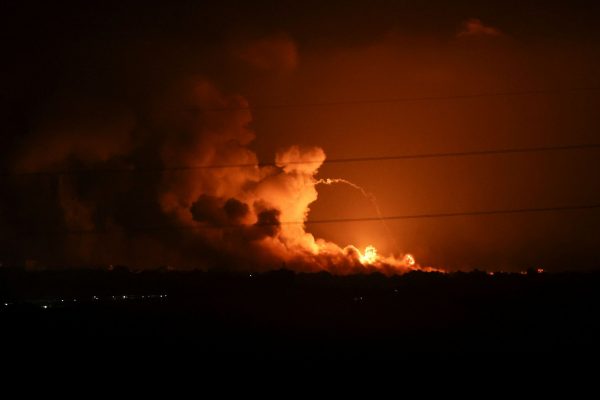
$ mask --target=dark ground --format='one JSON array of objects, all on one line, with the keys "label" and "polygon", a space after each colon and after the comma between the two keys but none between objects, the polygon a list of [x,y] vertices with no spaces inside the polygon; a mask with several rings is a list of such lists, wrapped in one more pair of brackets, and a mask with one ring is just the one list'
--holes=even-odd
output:
[{"label": "dark ground", "polygon": [[389,278],[379,275],[337,277],[326,274],[295,274],[286,270],[260,274],[158,271],[134,273],[120,267],[113,271],[91,270],[74,270],[29,272],[4,268],[0,272],[0,334],[5,343],[28,343],[39,342],[73,344],[142,342],[191,346],[197,351],[213,354],[237,354],[272,357],[390,357],[404,352],[422,351],[464,352],[469,351],[597,351],[600,328],[600,273],[539,274],[532,271],[528,274],[498,274],[491,276],[481,272],[442,274],[413,273]]}]

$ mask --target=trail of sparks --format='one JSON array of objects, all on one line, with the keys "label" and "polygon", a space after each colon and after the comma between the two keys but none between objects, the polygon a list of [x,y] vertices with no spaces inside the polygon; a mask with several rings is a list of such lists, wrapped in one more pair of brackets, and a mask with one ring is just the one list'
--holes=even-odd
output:
[{"label": "trail of sparks", "polygon": [[362,195],[370,202],[374,209],[380,221],[383,225],[387,233],[389,238],[392,242],[394,249],[397,253],[400,253],[398,244],[382,213],[377,201],[376,197],[372,193],[368,192],[362,187],[352,182],[342,178],[326,178],[324,179],[320,179],[316,181],[315,185],[321,184],[330,185],[338,183],[345,184],[361,192]]}]

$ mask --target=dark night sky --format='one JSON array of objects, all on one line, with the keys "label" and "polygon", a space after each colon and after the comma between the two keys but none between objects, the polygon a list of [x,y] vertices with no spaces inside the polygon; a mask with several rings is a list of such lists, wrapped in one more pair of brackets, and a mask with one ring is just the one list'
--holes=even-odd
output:
[{"label": "dark night sky", "polygon": [[[210,159],[224,164],[252,160],[248,148],[263,162],[272,162],[276,152],[291,145],[318,146],[331,158],[410,154],[600,143],[600,90],[572,90],[600,88],[600,6],[588,2],[504,1],[446,1],[246,2],[71,2],[18,2],[0,5],[3,57],[0,152],[1,168],[8,173],[84,168],[88,169],[180,165]],[[87,265],[108,263],[193,265],[252,264],[261,257],[261,246],[245,242],[271,237],[272,233],[253,231],[227,236],[227,245],[214,247],[214,238],[197,238],[183,232],[140,232],[98,237],[21,234],[27,232],[106,229],[172,225],[182,221],[179,206],[196,221],[219,221],[223,209],[233,218],[223,203],[235,187],[245,192],[266,190],[230,175],[199,175],[192,178],[120,175],[114,176],[39,177],[3,176],[0,181],[0,261],[20,263],[33,259],[37,265]],[[374,194],[384,215],[416,214],[595,204],[600,203],[598,150],[585,150],[511,155],[324,165],[316,178],[347,178]],[[389,221],[390,234],[377,222],[309,226],[309,232],[343,246],[375,244],[382,254],[409,252],[425,265],[451,269],[524,269],[538,266],[550,270],[597,268],[600,261],[600,211],[590,211]],[[251,106],[527,91],[540,90],[543,94],[465,99],[254,110],[250,113],[209,114],[194,117],[194,107],[227,107],[247,101]],[[356,191],[346,186],[320,186],[318,200],[311,204],[309,219],[374,217],[373,206]],[[280,205],[254,205],[255,213],[273,217]],[[255,140],[245,140],[246,128],[254,132]],[[264,263],[272,263],[279,257],[275,251]]]}]

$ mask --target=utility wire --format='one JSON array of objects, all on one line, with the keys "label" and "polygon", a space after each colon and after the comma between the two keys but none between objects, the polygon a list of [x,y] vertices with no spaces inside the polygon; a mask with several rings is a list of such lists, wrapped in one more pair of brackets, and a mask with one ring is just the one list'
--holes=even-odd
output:
[{"label": "utility wire", "polygon": [[489,210],[457,212],[415,214],[396,215],[377,217],[339,218],[331,219],[321,219],[302,221],[284,221],[277,223],[259,223],[251,225],[212,225],[178,226],[134,227],[130,228],[102,230],[98,229],[84,230],[50,231],[37,231],[21,232],[16,234],[35,235],[97,235],[139,232],[179,231],[192,230],[221,229],[248,229],[254,227],[263,227],[289,225],[307,225],[341,223],[366,222],[372,222],[384,220],[434,219],[442,218],[484,216],[549,212],[582,211],[600,209],[600,204],[590,204],[588,205],[562,206]]},{"label": "utility wire", "polygon": [[320,107],[335,106],[344,106],[370,104],[403,103],[454,100],[462,100],[499,97],[510,97],[540,95],[557,95],[571,93],[587,92],[592,93],[600,91],[600,87],[576,87],[574,88],[550,89],[539,89],[515,91],[486,92],[467,94],[428,96],[401,97],[377,99],[357,99],[330,101],[312,102],[304,102],[281,104],[263,104],[234,107],[209,107],[205,108],[199,107],[188,109],[193,112],[216,111],[267,110]]},{"label": "utility wire", "polygon": [[[374,156],[326,159],[325,161],[317,160],[297,161],[287,162],[286,165],[331,164],[401,160],[445,158],[476,156],[484,156],[525,153],[557,151],[566,151],[600,149],[600,144],[579,144],[575,145],[550,146],[540,147],[508,148],[441,153],[443,152],[384,156]],[[0,174],[0,177],[41,176],[81,175],[94,174],[135,173],[153,173],[215,169],[244,168],[277,167],[276,163],[242,163],[238,164],[217,164],[186,166],[148,167],[90,169],[51,171],[16,172]]]},{"label": "utility wire", "polygon": [[347,222],[377,221],[384,220],[426,219],[471,216],[482,216],[506,214],[537,213],[535,212],[557,212],[568,211],[587,210],[600,209],[600,204],[593,204],[589,205],[568,206],[548,207],[529,208],[509,209],[485,210],[480,211],[458,212],[440,213],[418,214],[397,215],[378,217],[369,217],[334,219],[310,220],[305,222],[308,224],[319,224]]}]

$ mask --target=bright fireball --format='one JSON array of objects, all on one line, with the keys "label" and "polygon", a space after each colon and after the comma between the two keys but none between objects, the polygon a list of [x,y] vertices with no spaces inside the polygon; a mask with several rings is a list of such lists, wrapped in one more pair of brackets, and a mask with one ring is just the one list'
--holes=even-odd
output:
[{"label": "bright fireball", "polygon": [[370,264],[374,263],[377,259],[378,258],[377,253],[377,251],[375,247],[371,245],[370,245],[365,248],[364,254],[363,252],[360,257],[360,262],[363,264]]}]

